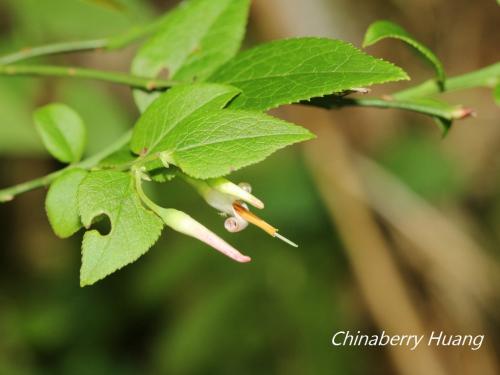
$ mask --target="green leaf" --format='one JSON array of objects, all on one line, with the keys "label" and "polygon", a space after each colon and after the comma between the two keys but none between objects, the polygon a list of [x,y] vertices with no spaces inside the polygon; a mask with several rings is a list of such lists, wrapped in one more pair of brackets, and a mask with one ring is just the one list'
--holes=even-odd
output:
[{"label": "green leaf", "polygon": [[363,43],[363,48],[374,44],[383,39],[390,38],[398,39],[408,44],[420,52],[433,66],[436,72],[437,78],[440,83],[444,84],[446,78],[443,65],[436,55],[427,47],[415,39],[404,29],[400,26],[392,22],[384,20],[377,21],[370,25],[365,35]]},{"label": "green leaf", "polygon": [[147,251],[159,238],[163,225],[162,221],[152,212],[144,208],[135,190],[132,176],[128,173],[113,171],[96,171],[89,174],[81,183],[78,194],[79,208],[83,225],[88,228],[99,215],[107,215],[111,223],[111,230],[109,234],[103,236],[96,230],[90,230],[85,233],[82,245],[82,264],[80,280],[81,286],[90,285],[137,259]]},{"label": "green leaf", "polygon": [[37,129],[47,150],[57,159],[62,162],[69,163],[73,163],[80,160],[84,151],[86,140],[86,128],[81,118],[76,112],[66,105],[56,103],[48,105],[37,110],[34,114],[34,118]]},{"label": "green leaf", "polygon": [[372,57],[360,51],[351,45],[342,41],[323,38],[308,37],[280,40],[267,43],[241,53],[215,73],[209,80],[234,85],[242,90],[242,94],[231,103],[231,108],[266,110],[280,105],[293,103],[362,86],[367,86],[378,83],[408,79],[404,71],[390,63]]},{"label": "green leaf", "polygon": [[[238,50],[244,35],[249,5],[249,0],[191,0],[181,5],[168,16],[160,31],[140,49],[132,64],[132,72],[141,76],[156,77],[162,72],[166,72],[171,79],[184,81],[203,80],[207,77],[221,65],[230,59]],[[138,105],[142,111],[156,98],[158,94],[149,94],[136,90],[135,97]]]},{"label": "green leaf", "polygon": [[312,134],[303,128],[260,113],[234,110],[222,109],[228,102],[238,94],[238,90],[230,86],[217,84],[202,83],[175,87],[160,96],[146,111],[137,122],[131,139],[131,151],[143,156],[161,152],[168,161],[178,166],[186,173],[199,178],[218,177],[237,169],[260,161],[276,150],[290,144],[312,138]]},{"label": "green leaf", "polygon": [[495,88],[494,89],[494,93],[493,91],[495,103],[500,106],[500,84],[497,84]]},{"label": "green leaf", "polygon": [[64,238],[69,237],[75,233],[82,227],[78,207],[78,201],[77,197],[79,185],[88,173],[86,170],[78,169],[71,169],[60,176],[52,183],[48,191],[45,204],[47,215],[52,228],[57,236]]},{"label": "green leaf", "polygon": [[291,144],[313,138],[313,134],[303,128],[261,113],[237,110],[225,109],[210,113],[196,113],[191,116],[179,126],[172,130],[166,140],[162,145],[167,156],[165,158],[182,169],[186,173],[194,177],[203,179],[222,176],[238,169],[261,161],[277,150]]},{"label": "green leaf", "polygon": [[202,83],[200,84],[186,85],[174,87],[163,94],[156,100],[152,104],[139,119],[135,126],[131,141],[131,150],[137,154],[145,155],[159,151],[163,151],[167,148],[164,146],[171,131],[178,126],[188,117],[197,112],[202,114],[223,108],[232,98],[236,96],[239,92],[236,88],[225,85]]}]

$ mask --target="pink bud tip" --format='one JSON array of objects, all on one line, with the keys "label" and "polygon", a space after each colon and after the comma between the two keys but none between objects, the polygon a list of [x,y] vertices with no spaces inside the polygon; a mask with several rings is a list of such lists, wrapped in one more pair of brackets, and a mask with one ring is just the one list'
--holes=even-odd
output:
[{"label": "pink bud tip", "polygon": [[471,108],[460,108],[455,111],[454,110],[453,117],[456,119],[463,119],[469,117],[474,117],[476,116],[476,112]]},{"label": "pink bud tip", "polygon": [[165,223],[173,229],[187,235],[195,238],[205,243],[234,260],[241,263],[246,263],[251,261],[251,258],[242,254],[236,249],[226,242],[221,238],[204,226],[183,212],[173,209],[163,209],[160,211],[161,216]]},{"label": "pink bud tip", "polygon": [[199,225],[195,225],[196,229],[195,233],[191,233],[192,236],[209,245],[223,254],[236,261],[242,263],[246,263],[251,261],[251,258],[247,256],[242,254],[236,249],[221,238],[200,224]]}]

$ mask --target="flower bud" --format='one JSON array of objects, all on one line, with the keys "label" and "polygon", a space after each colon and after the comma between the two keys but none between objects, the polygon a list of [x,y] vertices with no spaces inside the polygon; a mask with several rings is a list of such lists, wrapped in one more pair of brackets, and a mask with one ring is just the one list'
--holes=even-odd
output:
[{"label": "flower bud", "polygon": [[181,211],[173,209],[162,209],[158,212],[166,225],[179,232],[197,239],[209,245],[225,255],[238,262],[245,263],[251,261],[251,258],[242,254],[236,249],[201,224],[185,213]]},{"label": "flower bud", "polygon": [[228,180],[224,178],[208,179],[207,183],[213,188],[221,193],[230,195],[237,199],[248,203],[257,208],[262,209],[264,208],[264,203],[260,200],[251,194],[251,187],[248,183],[244,183],[237,185]]}]

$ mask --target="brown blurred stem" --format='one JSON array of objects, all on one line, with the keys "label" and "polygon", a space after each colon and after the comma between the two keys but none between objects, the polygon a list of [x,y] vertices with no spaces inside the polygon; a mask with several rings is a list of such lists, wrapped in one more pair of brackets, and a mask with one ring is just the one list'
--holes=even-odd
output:
[{"label": "brown blurred stem", "polygon": [[[318,139],[305,145],[305,154],[314,180],[324,202],[326,210],[335,223],[335,227],[345,245],[345,249],[368,308],[379,328],[391,332],[413,332],[420,334],[425,334],[427,323],[425,318],[414,299],[413,291],[399,269],[391,247],[377,223],[370,209],[360,197],[364,197],[365,191],[356,167],[353,163],[351,146],[339,128],[333,124],[329,112],[314,113],[293,111],[292,115],[295,120],[298,116],[303,123],[306,118],[313,131],[318,135]],[[430,348],[424,346],[413,352],[392,346],[389,352],[393,358],[398,374],[410,375],[427,374],[444,375],[448,373],[443,367],[441,360]]]}]

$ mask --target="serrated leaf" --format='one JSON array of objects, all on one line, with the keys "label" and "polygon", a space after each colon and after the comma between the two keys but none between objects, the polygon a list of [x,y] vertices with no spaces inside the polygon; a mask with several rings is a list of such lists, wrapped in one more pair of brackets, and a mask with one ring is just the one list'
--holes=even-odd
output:
[{"label": "serrated leaf", "polygon": [[230,86],[215,84],[201,83],[198,84],[178,86],[171,89],[156,99],[140,118],[136,124],[134,129],[130,146],[132,151],[138,154],[145,155],[167,149],[164,145],[170,132],[191,115],[197,112],[202,114],[223,108],[229,101],[239,93],[238,89]]},{"label": "serrated leaf", "polygon": [[382,21],[377,21],[370,25],[365,35],[363,43],[363,48],[374,44],[383,39],[390,38],[398,39],[406,43],[414,48],[422,54],[432,65],[435,69],[438,81],[443,85],[446,79],[443,65],[437,56],[427,47],[416,39],[403,28],[399,25],[389,21],[381,20]]},{"label": "serrated leaf", "polygon": [[161,152],[169,162],[178,166],[186,173],[199,178],[217,177],[262,160],[276,150],[290,144],[312,138],[312,134],[304,128],[255,112],[222,109],[239,91],[231,86],[217,84],[201,83],[175,87],[165,93],[152,104],[140,118],[134,129],[131,142],[132,151],[143,156]]},{"label": "serrated leaf", "polygon": [[[249,5],[249,0],[192,0],[184,3],[170,14],[159,32],[140,49],[132,64],[132,72],[142,76],[155,77],[165,70],[168,74],[169,78],[182,81],[203,80],[207,77],[221,65],[230,59],[238,50],[244,35]],[[148,94],[137,90],[134,95],[139,108],[143,110],[156,98],[158,94]]]},{"label": "serrated leaf", "polygon": [[405,72],[392,64],[365,54],[346,42],[323,38],[313,38],[309,37],[280,40],[260,45],[239,54],[216,72],[209,79],[210,81],[230,84],[241,89],[243,93],[231,103],[231,108],[265,110],[285,104],[289,104],[354,88],[379,83],[408,79]]},{"label": "serrated leaf", "polygon": [[83,121],[77,113],[69,107],[63,104],[55,103],[38,109],[34,114],[34,119],[38,133],[39,133],[45,146],[52,156],[64,163],[73,163],[79,161],[83,154],[86,142],[86,129]]},{"label": "serrated leaf", "polygon": [[78,201],[77,197],[79,186],[82,181],[88,174],[87,170],[77,169],[71,169],[63,174],[52,182],[47,194],[45,204],[47,215],[52,228],[57,236],[64,238],[69,237],[75,233],[82,227],[78,207]]},{"label": "serrated leaf", "polygon": [[139,258],[156,242],[160,235],[163,225],[162,221],[153,213],[143,206],[136,192],[132,176],[128,173],[113,171],[96,171],[90,173],[81,183],[78,194],[79,208],[83,225],[88,228],[99,215],[107,215],[111,223],[111,231],[106,235],[102,235],[96,230],[90,230],[85,233],[82,245],[82,263],[80,279],[81,286],[90,285]]},{"label": "serrated leaf", "polygon": [[499,107],[500,105],[500,84],[497,84],[495,88],[494,89],[493,93],[495,102]]},{"label": "serrated leaf", "polygon": [[210,113],[196,113],[188,118],[179,126],[172,130],[162,147],[171,163],[176,165],[189,175],[203,179],[222,176],[238,169],[261,161],[274,152],[288,145],[313,138],[313,134],[303,128],[261,113],[237,110],[225,109]]}]

